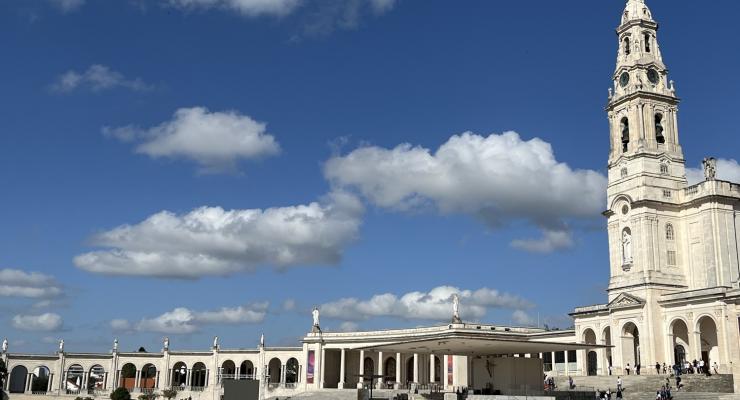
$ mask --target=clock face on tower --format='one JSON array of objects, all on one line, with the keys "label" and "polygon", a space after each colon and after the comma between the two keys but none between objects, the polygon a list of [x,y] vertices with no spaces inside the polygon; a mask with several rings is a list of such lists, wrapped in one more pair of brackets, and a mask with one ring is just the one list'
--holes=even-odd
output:
[{"label": "clock face on tower", "polygon": [[659,80],[659,76],[658,72],[654,69],[653,70],[652,68],[648,70],[647,75],[649,82],[651,82],[653,84],[657,84]]},{"label": "clock face on tower", "polygon": [[626,87],[630,80],[630,78],[629,73],[625,72],[623,72],[620,77],[619,81],[621,86],[624,87]]}]

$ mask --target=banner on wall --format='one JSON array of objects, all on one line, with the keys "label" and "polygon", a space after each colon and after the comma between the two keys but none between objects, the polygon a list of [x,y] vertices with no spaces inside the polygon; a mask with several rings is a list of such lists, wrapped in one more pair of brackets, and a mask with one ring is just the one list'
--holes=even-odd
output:
[{"label": "banner on wall", "polygon": [[447,355],[447,373],[448,377],[447,382],[448,380],[448,385],[451,386],[453,385],[453,356],[449,355],[448,357]]},{"label": "banner on wall", "polygon": [[306,372],[306,382],[309,384],[313,384],[314,382],[315,358],[315,351],[313,350],[309,350],[308,352],[308,356]]}]

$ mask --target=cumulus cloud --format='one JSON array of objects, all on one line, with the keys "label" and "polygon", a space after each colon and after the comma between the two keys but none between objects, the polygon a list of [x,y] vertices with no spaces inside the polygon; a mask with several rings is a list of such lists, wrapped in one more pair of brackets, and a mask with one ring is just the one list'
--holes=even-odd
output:
[{"label": "cumulus cloud", "polygon": [[15,329],[30,331],[52,331],[59,330],[62,326],[63,320],[58,314],[52,313],[46,313],[39,315],[17,315],[12,318],[12,325]]},{"label": "cumulus cloud", "polygon": [[110,323],[113,330],[128,330],[133,329],[139,331],[155,332],[173,334],[185,334],[197,331],[204,325],[213,324],[242,324],[259,323],[263,321],[268,307],[268,303],[256,303],[249,305],[230,308],[226,307],[217,310],[207,311],[195,311],[181,307],[152,318],[144,318],[135,324],[123,319],[115,319]]},{"label": "cumulus cloud", "polygon": [[0,297],[20,297],[40,299],[41,298],[51,298],[61,296],[63,291],[61,286],[52,276],[36,272],[28,272],[16,269],[0,269]]},{"label": "cumulus cloud", "polygon": [[586,219],[599,216],[605,202],[606,177],[596,171],[574,169],[556,159],[550,144],[536,138],[524,142],[517,133],[492,134],[486,137],[467,132],[452,137],[435,151],[405,143],[391,149],[372,146],[362,147],[347,154],[334,156],[325,163],[324,174],[336,187],[353,188],[376,206],[405,211],[414,211],[431,207],[444,214],[461,213],[474,216],[491,227],[498,227],[514,220],[524,220],[542,229],[545,239],[538,241],[519,241],[511,245],[526,250],[555,250],[570,245],[569,240],[555,231],[564,231],[565,221],[573,218]]},{"label": "cumulus cloud", "polygon": [[152,86],[147,84],[138,78],[132,79],[126,78],[122,73],[115,71],[104,65],[94,64],[84,71],[79,71],[70,70],[59,76],[56,81],[51,86],[52,90],[63,93],[70,92],[79,89],[86,89],[97,92],[119,88],[123,88],[135,91],[142,91],[153,90]]},{"label": "cumulus cloud", "polygon": [[567,230],[554,230],[544,229],[542,238],[536,239],[518,239],[511,242],[512,247],[523,250],[536,253],[550,253],[559,250],[570,248],[574,246],[574,243],[571,232]]},{"label": "cumulus cloud", "polygon": [[237,160],[248,159],[257,159],[278,154],[281,148],[274,137],[266,132],[266,124],[258,122],[247,116],[234,111],[220,112],[211,112],[204,107],[178,108],[172,119],[152,128],[144,129],[133,126],[113,128],[104,126],[103,134],[124,141],[136,141],[140,142],[136,148],[136,153],[145,154],[153,158],[184,158],[192,160],[199,164],[202,172],[211,173],[235,170]]},{"label": "cumulus cloud", "polygon": [[533,326],[536,324],[536,320],[529,315],[529,314],[522,310],[515,310],[512,314],[512,321],[516,324],[522,326]]},{"label": "cumulus cloud", "polygon": [[185,10],[219,8],[235,11],[245,16],[253,17],[256,16],[283,16],[291,13],[304,1],[300,0],[167,0],[168,4],[174,7]]},{"label": "cumulus cloud", "polygon": [[336,264],[341,258],[343,251],[357,236],[364,208],[357,198],[345,193],[334,192],[319,202],[289,207],[227,211],[219,207],[201,207],[181,216],[164,210],[135,225],[123,225],[92,237],[93,244],[106,248],[79,255],[73,259],[76,266],[87,271],[109,275],[127,275],[194,279],[211,275],[223,276],[242,271],[250,272],[261,266],[269,266],[280,269],[303,265]]},{"label": "cumulus cloud", "polygon": [[345,298],[321,305],[320,310],[323,316],[345,320],[361,320],[376,317],[394,317],[409,320],[414,319],[440,321],[450,320],[452,314],[452,298],[454,294],[458,294],[461,305],[460,310],[461,318],[476,319],[484,317],[488,309],[498,308],[513,309],[525,309],[533,306],[530,302],[517,296],[499,292],[493,289],[483,288],[476,290],[462,290],[458,288],[449,286],[439,286],[427,292],[410,292],[399,296],[389,293],[376,295],[366,300],[362,300],[355,298]]},{"label": "cumulus cloud", "polygon": [[85,4],[85,0],[49,0],[52,4],[58,8],[64,13],[75,11],[81,7]]},{"label": "cumulus cloud", "polygon": [[303,27],[303,33],[310,36],[323,35],[331,33],[337,30],[350,30],[358,28],[363,17],[369,14],[376,16],[384,14],[393,9],[397,2],[396,0],[323,0],[321,1],[309,1],[306,14],[305,24]]},{"label": "cumulus cloud", "polygon": [[[725,159],[719,158],[717,161],[717,168],[716,175],[717,179],[736,183],[740,183],[740,165],[735,159]],[[705,180],[703,168],[700,164],[697,168],[686,168],[686,174],[689,185],[693,185],[701,182]]]}]

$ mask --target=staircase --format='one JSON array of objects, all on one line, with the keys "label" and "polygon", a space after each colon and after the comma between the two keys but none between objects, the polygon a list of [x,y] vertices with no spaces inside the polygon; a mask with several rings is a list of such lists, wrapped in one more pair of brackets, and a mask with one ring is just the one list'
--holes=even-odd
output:
[{"label": "staircase", "polygon": [[[675,378],[670,378],[670,384],[674,400],[716,400],[723,394],[733,393],[733,375],[713,375],[708,377],[703,375],[682,375],[681,390],[677,391],[675,387]],[[654,400],[657,392],[666,382],[667,375],[631,375],[629,376],[622,376],[624,400]],[[611,389],[612,393],[616,392],[617,375],[607,376],[573,377],[577,389],[585,389],[602,390]],[[558,389],[564,390],[568,385],[568,377],[556,377],[555,381]],[[613,393],[612,399],[616,398]]]}]

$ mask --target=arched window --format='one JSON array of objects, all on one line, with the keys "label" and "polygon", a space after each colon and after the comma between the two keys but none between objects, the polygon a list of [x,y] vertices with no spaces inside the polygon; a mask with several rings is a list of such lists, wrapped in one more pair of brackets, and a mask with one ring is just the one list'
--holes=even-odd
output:
[{"label": "arched window", "polygon": [[674,227],[670,223],[666,225],[666,239],[670,241],[671,241],[675,240],[675,236]]},{"label": "arched window", "polygon": [[663,134],[664,129],[663,128],[662,123],[663,115],[659,113],[655,113],[655,134],[657,143],[662,144],[666,143],[665,142],[665,138]]},{"label": "arched window", "polygon": [[624,51],[626,55],[630,55],[631,52],[630,41],[629,37],[625,37],[623,40],[624,44]]},{"label": "arched window", "polygon": [[667,164],[665,163],[661,163],[660,166],[660,173],[666,175],[669,173],[669,169]]},{"label": "arched window", "polygon": [[651,40],[651,36],[649,33],[645,33],[644,35],[645,45],[645,51],[649,53],[650,51],[651,53],[651,44],[650,46]]},{"label": "arched window", "polygon": [[628,145],[630,140],[629,121],[627,117],[623,117],[621,121],[620,128],[621,126],[621,139],[624,153],[628,150]]}]

